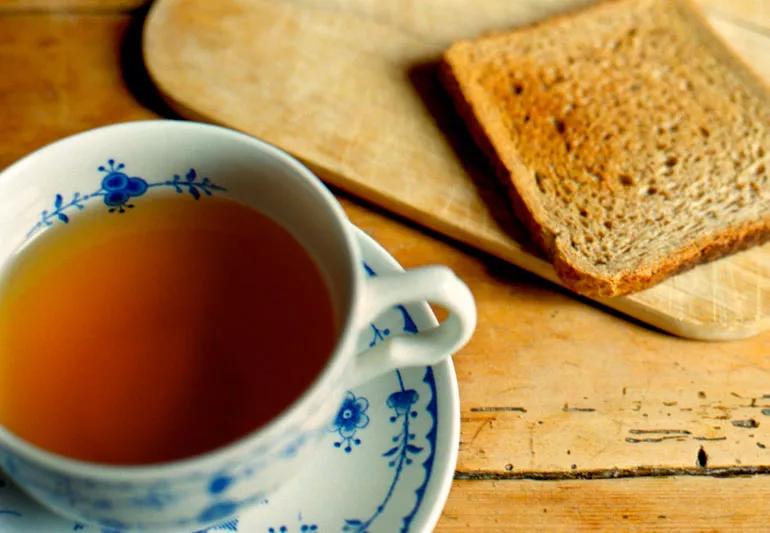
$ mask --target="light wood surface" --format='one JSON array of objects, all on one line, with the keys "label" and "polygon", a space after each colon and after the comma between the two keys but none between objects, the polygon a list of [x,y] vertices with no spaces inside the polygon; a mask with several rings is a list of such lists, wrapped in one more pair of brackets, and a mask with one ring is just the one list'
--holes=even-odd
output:
[{"label": "light wood surface", "polygon": [[86,13],[91,14],[100,13],[113,14],[117,12],[134,10],[148,4],[150,0],[0,0],[0,14],[37,13]]},{"label": "light wood surface", "polygon": [[142,90],[149,84],[141,84],[140,57],[129,52],[122,58],[127,68],[121,71],[120,39],[138,40],[138,33],[125,15],[68,15],[16,14],[4,16],[0,13],[0,100],[2,107],[0,118],[0,168],[8,165],[24,154],[67,135],[97,126],[116,122],[152,117],[152,113],[137,105],[124,79],[134,77],[133,83]]},{"label": "light wood surface", "polygon": [[[351,220],[383,244],[406,267],[438,262],[450,266],[469,284],[477,299],[479,322],[473,341],[455,357],[461,396],[461,442],[455,482],[437,531],[489,532],[502,531],[649,530],[675,531],[767,530],[770,474],[770,332],[735,342],[705,343],[675,338],[591,306],[563,290],[505,262],[456,243],[338,191],[339,197]],[[139,55],[140,15],[118,11],[95,14],[69,13],[0,15],[0,167],[59,137],[108,123],[170,115],[147,80]]]},{"label": "light wood surface", "polygon": [[[712,479],[683,477],[601,481],[519,482],[456,482],[436,531],[441,533],[477,531],[485,533],[551,531],[573,532],[578,531],[657,531],[666,532],[769,531],[767,518],[770,513],[770,500],[767,496],[770,486],[767,478],[722,479],[717,482]],[[719,490],[713,490],[716,482]]]},{"label": "light wood surface", "polygon": [[[478,329],[466,348],[455,358],[461,397],[461,438],[457,472],[462,479],[560,478],[585,475],[598,478],[625,475],[702,472],[704,468],[734,468],[764,472],[770,462],[770,333],[738,341],[715,343],[687,340],[663,334],[572,299],[566,292],[552,290],[550,285],[502,261],[472,254],[440,239],[424,239],[419,229],[382,223],[382,215],[345,202],[352,220],[385,246],[406,267],[435,262],[446,264],[468,283],[478,301]],[[707,458],[698,462],[701,447]]]},{"label": "light wood surface", "polygon": [[[476,1],[440,0],[375,2],[371,0],[244,1],[240,0],[158,0],[150,13],[145,38],[145,55],[149,69],[165,96],[185,115],[217,122],[257,135],[300,157],[330,182],[429,227],[509,261],[556,283],[553,267],[531,251],[487,167],[454,112],[436,78],[436,60],[453,40],[493,30],[518,26],[587,3],[579,0]],[[704,339],[740,338],[770,327],[770,249],[770,244],[693,270],[646,291],[626,297],[601,300],[603,304],[678,335]],[[762,74],[770,80],[770,35],[762,32],[767,10],[758,3],[705,0],[706,11],[718,31]]]},{"label": "light wood surface", "polygon": [[716,20],[725,20],[763,34],[770,35],[770,3],[765,0],[696,0],[705,11],[711,16],[712,22]]}]

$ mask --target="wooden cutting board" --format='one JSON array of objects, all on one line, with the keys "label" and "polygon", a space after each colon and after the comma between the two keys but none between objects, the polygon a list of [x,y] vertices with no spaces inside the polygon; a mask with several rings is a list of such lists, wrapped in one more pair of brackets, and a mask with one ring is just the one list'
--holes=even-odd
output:
[{"label": "wooden cutting board", "polygon": [[[232,127],[274,143],[301,159],[329,183],[558,283],[551,265],[530,248],[504,200],[504,196],[438,82],[436,74],[437,59],[452,41],[492,30],[515,27],[588,2],[572,0],[419,0],[156,0],[145,24],[144,51],[146,64],[159,89],[183,115]],[[669,332],[691,338],[718,340],[748,336],[770,327],[770,244],[693,269],[644,292],[599,302]],[[701,4],[715,29],[765,78],[770,80],[770,3],[759,0],[701,0]]]}]

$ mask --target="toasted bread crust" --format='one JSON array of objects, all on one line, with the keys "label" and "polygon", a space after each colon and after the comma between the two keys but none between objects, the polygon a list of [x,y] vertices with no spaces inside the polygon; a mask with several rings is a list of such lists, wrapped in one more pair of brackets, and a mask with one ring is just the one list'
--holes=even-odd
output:
[{"label": "toasted bread crust", "polygon": [[551,257],[555,270],[565,286],[581,294],[593,297],[612,297],[639,291],[650,287],[676,274],[689,270],[700,264],[718,259],[725,256],[770,241],[770,217],[715,235],[708,241],[682,249],[668,256],[665,261],[658,263],[651,270],[628,272],[614,279],[597,277],[577,269],[557,250]]},{"label": "toasted bread crust", "polygon": [[[478,117],[485,111],[473,108],[479,102],[473,99],[473,89],[463,85],[462,69],[467,68],[465,53],[472,42],[462,41],[452,46],[444,55],[441,67],[442,81],[476,142],[491,161],[501,181],[506,185],[514,211],[526,228],[534,242],[552,262],[557,273],[565,286],[579,293],[594,297],[612,297],[642,290],[656,284],[670,276],[692,268],[697,265],[770,240],[770,215],[724,227],[696,241],[687,242],[653,264],[630,271],[622,270],[607,276],[584,268],[566,252],[562,237],[553,233],[544,222],[540,207],[533,202],[531,169],[526,167],[516,152],[517,148],[511,144],[496,147],[493,139],[501,137],[499,127],[496,136],[489,131],[490,121],[484,126]],[[688,0],[675,0],[677,10],[692,17],[693,29],[721,61],[727,62],[759,98],[770,105],[770,95],[765,84],[740,59],[736,58],[724,43],[709,30],[704,19]],[[554,20],[573,17],[571,13],[534,25],[547,24]],[[604,2],[584,10],[589,11],[608,3]]]},{"label": "toasted bread crust", "polygon": [[510,179],[510,171],[500,158],[485,130],[478,120],[470,102],[466,100],[459,84],[458,79],[454,74],[452,64],[445,55],[441,63],[439,72],[444,85],[451,97],[458,112],[464,121],[477,144],[492,164],[499,179],[505,187],[511,201],[515,214],[525,226],[533,242],[550,257],[554,239],[552,234],[536,220]]}]

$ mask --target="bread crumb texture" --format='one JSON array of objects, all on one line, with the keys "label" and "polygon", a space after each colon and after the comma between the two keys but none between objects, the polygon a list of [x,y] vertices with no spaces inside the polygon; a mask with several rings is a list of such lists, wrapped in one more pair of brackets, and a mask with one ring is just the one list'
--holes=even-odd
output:
[{"label": "bread crumb texture", "polygon": [[481,145],[491,155],[511,190],[515,208],[568,287],[591,296],[612,296],[643,289],[678,271],[765,240],[770,235],[770,97],[764,84],[713,34],[695,8],[681,0],[623,0],[604,3],[530,27],[454,44],[445,55],[446,84]]}]

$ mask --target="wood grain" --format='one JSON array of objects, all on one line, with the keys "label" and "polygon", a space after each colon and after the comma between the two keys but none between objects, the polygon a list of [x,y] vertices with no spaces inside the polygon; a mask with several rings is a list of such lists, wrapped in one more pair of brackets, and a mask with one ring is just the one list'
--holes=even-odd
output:
[{"label": "wood grain", "polygon": [[[330,182],[429,227],[509,261],[551,281],[557,281],[551,265],[530,251],[495,182],[435,78],[436,59],[453,40],[492,30],[518,26],[586,3],[566,0],[508,2],[504,0],[473,2],[439,0],[378,2],[362,0],[248,1],[160,0],[154,4],[146,29],[145,54],[148,67],[160,88],[183,114],[228,125],[262,137],[300,157]],[[629,297],[600,300],[604,304],[675,334],[702,339],[726,339],[752,335],[770,325],[770,244],[699,268]],[[717,28],[770,80],[770,38],[716,14]],[[711,0],[709,13],[716,12],[718,2]],[[734,13],[724,1],[720,12]]]},{"label": "wood grain", "polygon": [[[0,168],[8,165],[23,154],[67,135],[109,123],[152,117],[153,113],[137,104],[126,84],[121,69],[121,41],[131,26],[126,16],[116,15],[45,16],[45,31],[41,31],[41,15],[17,15],[4,17],[0,15],[0,99],[2,106],[0,137]],[[125,75],[136,75],[137,68],[135,62],[126,65]],[[131,54],[124,54],[123,63],[131,63]]]},{"label": "wood grain", "polygon": [[455,482],[443,515],[436,528],[436,533],[461,532],[496,533],[514,531],[665,531],[711,532],[720,531],[768,531],[767,517],[770,512],[770,500],[766,496],[770,487],[770,478],[762,477],[714,480],[705,478],[682,477],[626,480],[548,482]]}]

